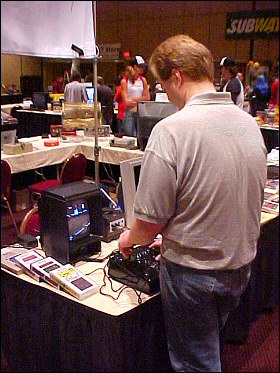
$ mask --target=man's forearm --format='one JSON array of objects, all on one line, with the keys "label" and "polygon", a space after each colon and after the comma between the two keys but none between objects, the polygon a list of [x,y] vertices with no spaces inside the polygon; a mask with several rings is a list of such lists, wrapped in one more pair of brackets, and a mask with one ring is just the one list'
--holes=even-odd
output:
[{"label": "man's forearm", "polygon": [[132,244],[136,244],[143,245],[147,244],[153,241],[153,240],[162,229],[162,227],[163,226],[145,222],[137,219],[133,221],[130,231],[129,238]]}]

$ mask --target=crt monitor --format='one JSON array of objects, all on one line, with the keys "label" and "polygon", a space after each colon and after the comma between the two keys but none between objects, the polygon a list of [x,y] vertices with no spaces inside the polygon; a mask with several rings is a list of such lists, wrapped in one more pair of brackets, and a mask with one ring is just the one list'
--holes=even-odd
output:
[{"label": "crt monitor", "polygon": [[47,256],[52,256],[63,264],[70,263],[74,263],[81,259],[92,255],[101,251],[101,240],[103,237],[103,226],[102,197],[100,189],[95,183],[90,183],[79,181],[44,190],[38,204],[40,220],[40,225],[41,245]]},{"label": "crt monitor", "polygon": [[85,82],[81,83],[84,87],[92,87],[93,86],[92,82]]},{"label": "crt monitor", "polygon": [[144,150],[146,146],[151,132],[153,128],[156,124],[158,122],[162,119],[178,111],[178,108],[170,102],[143,101],[137,103],[138,114],[137,121],[137,139],[140,150]]},{"label": "crt monitor", "polygon": [[33,103],[33,107],[38,110],[47,110],[47,103],[51,103],[51,99],[48,92],[33,92],[32,99]]},{"label": "crt monitor", "polygon": [[86,87],[86,91],[88,99],[88,101],[89,103],[93,103],[94,101],[94,87]]},{"label": "crt monitor", "polygon": [[85,237],[90,234],[90,217],[88,203],[86,199],[83,198],[79,199],[75,199],[74,201],[70,201],[66,206],[67,210],[66,215],[68,224],[68,228],[69,232],[68,233],[69,241],[73,242],[80,239],[80,238]]},{"label": "crt monitor", "polygon": [[140,176],[141,165],[142,161],[142,157],[137,157],[139,158],[130,159],[120,162],[120,168],[121,182],[123,202],[123,209],[125,214],[126,226],[129,227],[131,226],[133,213],[133,204]]}]

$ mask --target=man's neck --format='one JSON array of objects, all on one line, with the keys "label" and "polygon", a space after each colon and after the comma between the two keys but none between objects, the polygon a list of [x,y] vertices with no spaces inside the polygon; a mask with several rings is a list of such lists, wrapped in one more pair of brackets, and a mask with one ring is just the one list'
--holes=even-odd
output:
[{"label": "man's neck", "polygon": [[208,80],[206,80],[204,81],[199,82],[193,81],[189,81],[185,82],[185,88],[184,86],[185,94],[185,104],[195,95],[208,92],[216,92],[216,90],[213,83]]}]

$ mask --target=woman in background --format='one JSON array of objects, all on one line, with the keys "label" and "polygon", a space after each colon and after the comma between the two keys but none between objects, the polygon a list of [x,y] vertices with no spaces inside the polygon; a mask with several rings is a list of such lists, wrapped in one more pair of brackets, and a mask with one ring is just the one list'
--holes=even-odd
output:
[{"label": "woman in background", "polygon": [[125,103],[125,112],[123,120],[123,124],[124,134],[128,136],[136,137],[137,115],[138,117],[137,108],[137,102],[142,101],[150,101],[150,96],[147,81],[142,75],[146,66],[144,59],[140,56],[135,56],[132,60],[130,66],[126,67],[125,77],[121,81],[121,92],[122,98]]},{"label": "woman in background", "polygon": [[263,111],[267,109],[268,105],[271,95],[271,90],[269,86],[268,82],[264,75],[260,74],[257,78],[257,82],[255,87],[252,91],[248,96],[250,100],[250,114],[255,117],[256,117],[257,111]]}]

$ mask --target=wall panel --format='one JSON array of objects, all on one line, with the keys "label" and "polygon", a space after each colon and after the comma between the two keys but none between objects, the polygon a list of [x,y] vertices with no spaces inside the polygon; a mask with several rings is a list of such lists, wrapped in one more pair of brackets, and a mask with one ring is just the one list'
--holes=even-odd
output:
[{"label": "wall panel", "polygon": [[139,22],[139,34],[138,38],[139,42],[139,49],[135,50],[135,49],[132,50],[132,54],[138,54],[143,55],[143,56],[147,61],[156,47],[160,43],[162,39],[160,39],[160,23],[159,19],[146,19]]},{"label": "wall panel", "polygon": [[187,17],[191,17],[193,15],[205,15],[209,14],[212,10],[211,11],[212,5],[212,3],[216,3],[217,2],[207,1],[208,2],[202,1],[185,1],[182,3],[186,3],[184,4],[185,10],[185,14]]},{"label": "wall panel", "polygon": [[238,61],[243,61],[247,63],[250,59],[250,40],[240,40],[237,42],[236,40],[235,45],[236,49],[235,50],[235,59]]},{"label": "wall panel", "polygon": [[[147,2],[143,1],[139,1],[139,19],[140,23],[143,21],[150,19],[155,20],[153,19],[158,19],[160,14],[161,14],[161,1],[151,1]],[[170,2],[166,2],[167,5]]]},{"label": "wall panel", "polygon": [[213,14],[217,14],[221,13],[225,14],[229,12],[251,11],[253,10],[252,5],[253,1],[211,1],[211,13]]},{"label": "wall panel", "polygon": [[123,26],[117,21],[112,21],[109,23],[100,23],[98,28],[98,32],[96,40],[97,47],[100,44],[109,44],[120,43],[120,37],[119,39],[120,32],[120,28]]},{"label": "wall panel", "polygon": [[209,37],[210,19],[210,15],[204,15],[204,16],[196,14],[191,17],[185,17],[184,20],[184,25],[183,32],[187,34],[192,37],[192,38],[209,47]]},{"label": "wall panel", "polygon": [[2,84],[8,85],[15,84],[19,90],[20,88],[20,75],[41,75],[41,59],[36,57],[31,57],[14,55],[2,54],[1,57],[1,80]]},{"label": "wall panel", "polygon": [[8,86],[9,85],[14,84],[16,85],[18,89],[20,89],[20,85],[21,65],[21,56],[7,55],[2,54],[1,57],[1,83]]},{"label": "wall panel", "polygon": [[161,17],[161,21],[159,24],[159,29],[160,31],[159,38],[160,43],[169,37],[179,34],[182,34],[184,31],[184,23],[185,21],[184,16],[178,16],[175,24],[172,19],[167,17],[165,18]]},{"label": "wall panel", "polygon": [[[224,15],[220,14],[211,14],[210,20],[210,24],[209,41],[208,46],[213,56],[214,60],[220,60],[224,56],[230,56],[235,59],[234,50],[235,52],[235,41],[230,40],[225,42],[224,34],[225,24],[225,19]],[[223,33],[220,33],[222,29]]]},{"label": "wall panel", "polygon": [[115,21],[118,20],[119,14],[119,9],[118,2],[116,1],[97,1],[96,3],[96,7],[98,23],[104,24],[103,23],[107,24],[107,26],[109,26],[111,21]]},{"label": "wall panel", "polygon": [[263,10],[274,9],[279,11],[279,1],[256,1],[256,10]]},{"label": "wall panel", "polygon": [[175,20],[178,17],[185,15],[186,3],[185,1],[168,1],[164,2],[160,1],[159,3],[160,7],[159,10],[159,14],[160,18],[166,19],[167,18]]},{"label": "wall panel", "polygon": [[254,56],[256,56],[254,59],[255,61],[260,60],[266,60],[279,61],[279,39],[277,40],[270,40],[256,39],[254,42]]},{"label": "wall panel", "polygon": [[23,75],[41,75],[42,71],[41,63],[41,59],[36,57],[34,57],[22,56],[22,69]]},{"label": "wall panel", "polygon": [[[121,26],[119,30],[119,41],[121,44],[123,49],[131,51],[132,54],[137,54],[141,50],[144,55],[145,55],[148,48],[147,47],[147,43],[141,46],[139,40],[139,23],[137,19],[123,19],[121,23]],[[144,31],[147,32],[148,30]]]},{"label": "wall panel", "polygon": [[[123,20],[130,20],[134,21],[138,19],[139,17],[139,5],[140,1],[117,1],[114,6],[119,8],[119,21],[123,23]],[[146,7],[149,3],[145,1],[143,5]],[[141,18],[143,18],[142,15]]]}]

